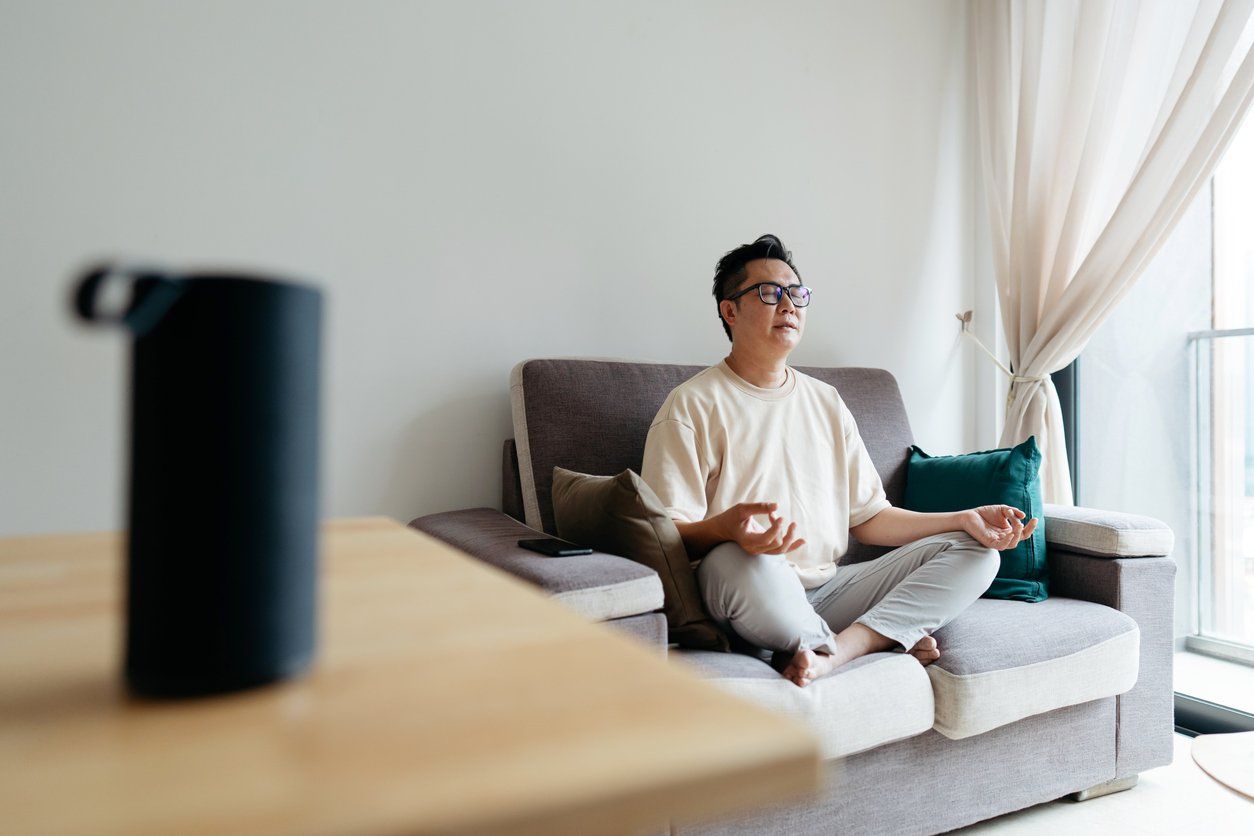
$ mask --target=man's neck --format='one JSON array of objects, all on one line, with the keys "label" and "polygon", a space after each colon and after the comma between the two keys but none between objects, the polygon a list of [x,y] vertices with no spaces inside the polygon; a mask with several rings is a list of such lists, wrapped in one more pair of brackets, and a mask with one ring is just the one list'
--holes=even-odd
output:
[{"label": "man's neck", "polygon": [[732,352],[725,358],[728,366],[740,377],[751,384],[760,388],[773,389],[783,386],[787,379],[786,364],[786,356],[773,358],[749,358],[740,356],[733,347]]}]

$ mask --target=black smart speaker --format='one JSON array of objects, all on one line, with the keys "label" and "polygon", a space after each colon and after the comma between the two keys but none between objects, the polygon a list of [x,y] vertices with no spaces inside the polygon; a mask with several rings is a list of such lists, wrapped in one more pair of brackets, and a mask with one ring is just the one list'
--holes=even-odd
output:
[{"label": "black smart speaker", "polygon": [[[146,267],[106,264],[89,269],[77,282],[73,302],[77,315],[90,322],[120,324],[132,333],[125,676],[133,691],[151,696],[191,696],[242,689],[292,676],[311,664],[316,646],[319,478],[318,457],[322,293],[303,283],[217,272],[180,275]],[[129,303],[102,310],[109,290],[129,290]]]}]

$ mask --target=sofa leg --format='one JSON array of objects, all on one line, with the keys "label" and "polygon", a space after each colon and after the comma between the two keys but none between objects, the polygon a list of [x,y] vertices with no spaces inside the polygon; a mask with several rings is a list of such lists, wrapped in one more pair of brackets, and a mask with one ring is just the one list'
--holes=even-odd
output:
[{"label": "sofa leg", "polygon": [[1125,777],[1101,783],[1083,790],[1069,794],[1068,798],[1074,801],[1079,802],[1129,789],[1136,785],[1138,778],[1138,773]]}]

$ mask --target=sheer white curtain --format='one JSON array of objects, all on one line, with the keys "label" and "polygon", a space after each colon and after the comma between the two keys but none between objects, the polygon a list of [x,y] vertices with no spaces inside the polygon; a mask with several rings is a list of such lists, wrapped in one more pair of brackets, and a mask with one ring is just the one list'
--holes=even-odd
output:
[{"label": "sheer white curtain", "polygon": [[1249,107],[1254,90],[1254,54],[1250,49],[1252,0],[1117,2],[1107,0],[977,0],[970,5],[977,92],[978,130],[1000,308],[1011,361],[1013,374],[999,446],[1014,446],[1034,434],[1042,451],[1041,481],[1044,502],[1074,505],[1058,397],[1049,375],[1071,362],[1140,276],[1212,170]]}]

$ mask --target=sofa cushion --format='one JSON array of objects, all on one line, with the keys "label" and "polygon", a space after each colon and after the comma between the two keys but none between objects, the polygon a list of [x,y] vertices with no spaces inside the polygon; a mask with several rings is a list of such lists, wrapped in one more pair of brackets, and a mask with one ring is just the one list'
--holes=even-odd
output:
[{"label": "sofa cushion", "polygon": [[761,658],[745,654],[671,649],[670,659],[680,661],[714,686],[780,714],[791,716],[811,728],[819,741],[821,754],[826,759],[846,756],[927,731],[934,725],[933,693],[923,666],[911,655],[900,652],[873,653],[858,658],[800,688],[787,680]]},{"label": "sofa cushion", "polygon": [[1110,607],[1074,599],[1054,597],[1038,603],[981,598],[933,634],[942,653],[939,659],[925,667],[935,694],[935,730],[952,739],[969,737],[1029,716],[1066,706],[1124,693],[1136,685],[1139,663],[1139,630],[1133,618]]},{"label": "sofa cushion", "polygon": [[618,556],[597,553],[557,558],[542,555],[517,547],[518,539],[546,536],[492,508],[480,507],[432,514],[414,519],[409,525],[502,570],[540,587],[555,599],[588,619],[599,621],[651,612],[663,607],[663,593],[658,573],[645,566]]},{"label": "sofa cushion", "polygon": [[1174,533],[1166,523],[1149,516],[1083,507],[1046,504],[1043,511],[1048,525],[1046,539],[1049,544],[1059,546],[1078,553],[1104,557],[1170,556],[1174,545]]},{"label": "sofa cushion", "polygon": [[927,513],[960,511],[985,505],[1008,505],[1025,512],[1021,522],[1026,525],[1033,517],[1038,524],[1031,535],[1014,546],[1000,551],[1001,565],[996,578],[983,594],[990,598],[1038,602],[1048,597],[1048,569],[1039,470],[1041,455],[1033,435],[1013,448],[1001,448],[957,455],[931,456],[912,444],[907,479],[904,509]]},{"label": "sofa cushion", "polygon": [[661,501],[637,473],[627,468],[615,476],[588,475],[555,466],[552,479],[552,495],[555,523],[559,537],[608,553],[634,560],[656,571],[663,585],[664,605],[670,640],[681,647],[722,651],[729,651],[728,637],[705,613],[685,546],[674,521],[666,513]]}]

